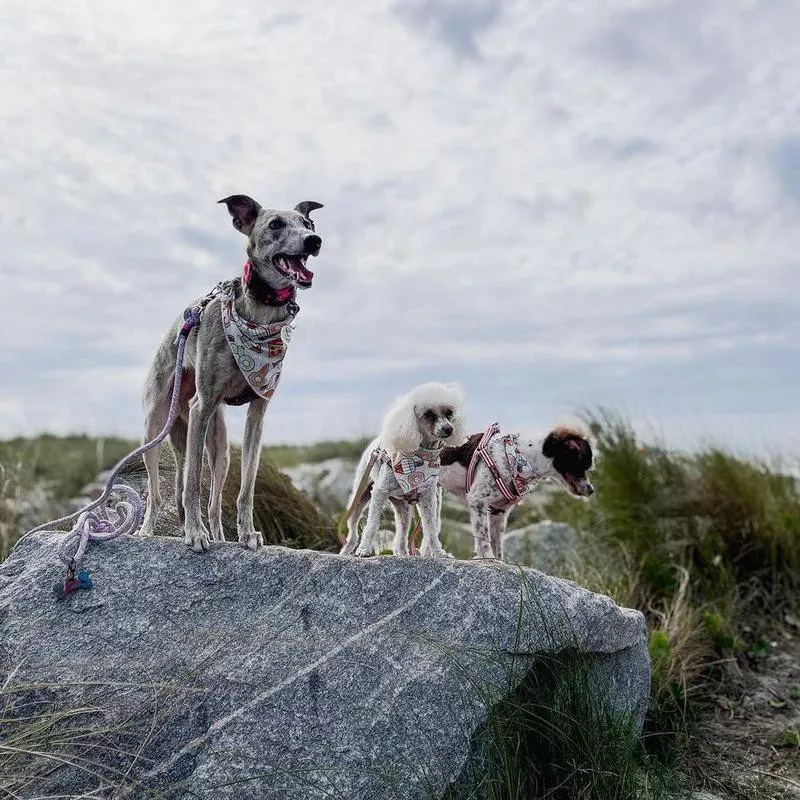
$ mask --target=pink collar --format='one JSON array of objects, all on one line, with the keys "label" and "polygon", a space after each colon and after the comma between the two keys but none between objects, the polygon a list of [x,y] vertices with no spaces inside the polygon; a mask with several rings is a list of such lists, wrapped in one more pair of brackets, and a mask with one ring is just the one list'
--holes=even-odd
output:
[{"label": "pink collar", "polygon": [[275,289],[269,286],[257,273],[253,268],[251,262],[249,261],[244,264],[242,275],[242,282],[244,286],[248,287],[258,301],[270,306],[281,306],[286,304],[293,300],[295,296],[295,287],[292,285],[279,289]]}]

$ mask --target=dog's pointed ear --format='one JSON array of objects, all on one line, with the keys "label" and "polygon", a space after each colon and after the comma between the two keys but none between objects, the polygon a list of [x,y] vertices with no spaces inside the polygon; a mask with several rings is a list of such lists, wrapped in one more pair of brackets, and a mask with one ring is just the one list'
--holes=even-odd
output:
[{"label": "dog's pointed ear", "polygon": [[225,204],[232,219],[233,226],[242,233],[249,236],[253,229],[254,224],[258,215],[261,210],[261,205],[247,195],[232,195],[217,202]]},{"label": "dog's pointed ear", "polygon": [[297,211],[305,217],[310,220],[310,213],[315,210],[323,208],[323,204],[313,201],[302,201],[295,206],[295,210]]}]

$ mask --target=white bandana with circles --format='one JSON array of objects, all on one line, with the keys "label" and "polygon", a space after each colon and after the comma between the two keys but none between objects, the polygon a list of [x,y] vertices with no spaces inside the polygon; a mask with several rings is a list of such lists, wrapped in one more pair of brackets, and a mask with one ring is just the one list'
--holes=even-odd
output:
[{"label": "white bandana with circles", "polygon": [[243,376],[256,395],[268,401],[272,398],[278,385],[287,346],[291,339],[293,325],[286,321],[263,325],[245,320],[235,310],[234,303],[236,296],[233,282],[220,286],[220,301],[222,313],[222,325],[233,356]]}]

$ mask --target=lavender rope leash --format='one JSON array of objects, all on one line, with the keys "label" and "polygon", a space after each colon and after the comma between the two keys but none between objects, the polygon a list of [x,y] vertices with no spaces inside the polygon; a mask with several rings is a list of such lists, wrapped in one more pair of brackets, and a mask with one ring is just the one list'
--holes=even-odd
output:
[{"label": "lavender rope leash", "polygon": [[[79,589],[89,589],[93,585],[87,571],[77,571],[90,541],[105,542],[126,534],[133,534],[140,526],[143,518],[142,499],[136,490],[124,484],[114,485],[120,473],[126,465],[162,442],[170,431],[177,415],[180,393],[182,368],[187,337],[192,329],[199,323],[201,312],[216,292],[211,292],[199,305],[185,309],[184,323],[178,334],[175,373],[168,416],[163,428],[156,437],[142,445],[119,461],[113,469],[99,498],[75,512],[55,520],[49,521],[30,530],[17,541],[12,551],[26,538],[36,532],[65,533],[57,527],[78,517],[77,521],[60,542],[57,549],[58,556],[67,565],[67,576],[62,585],[58,584],[53,588],[59,599]],[[113,491],[119,496],[114,508],[110,508],[108,502]]]}]

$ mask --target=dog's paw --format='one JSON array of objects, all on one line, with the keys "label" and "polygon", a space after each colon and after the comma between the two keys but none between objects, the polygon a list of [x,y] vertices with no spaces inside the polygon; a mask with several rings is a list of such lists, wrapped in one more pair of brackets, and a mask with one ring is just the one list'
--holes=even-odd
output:
[{"label": "dog's paw", "polygon": [[143,525],[134,535],[144,538],[150,538],[154,536],[154,531],[152,525]]},{"label": "dog's paw", "polygon": [[365,546],[362,544],[355,550],[354,555],[358,557],[370,557],[376,555],[375,548],[371,546]]},{"label": "dog's paw", "polygon": [[195,552],[199,553],[208,551],[210,547],[210,538],[206,529],[202,525],[196,528],[185,528],[185,534],[184,543]]},{"label": "dog's paw", "polygon": [[264,544],[263,534],[259,531],[253,530],[243,530],[245,531],[240,531],[238,536],[240,544],[250,550],[255,551]]},{"label": "dog's paw", "polygon": [[210,533],[210,537],[212,541],[225,541],[224,531],[219,527],[212,525]]},{"label": "dog's paw", "polygon": [[440,546],[423,546],[420,551],[420,556],[427,558],[447,558],[452,559],[455,557]]}]

